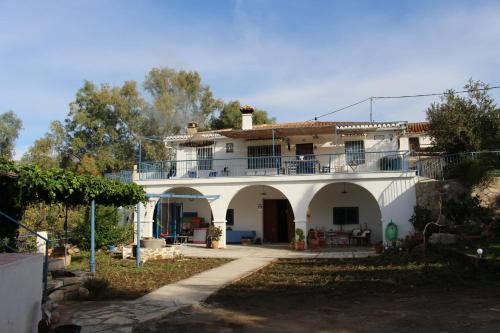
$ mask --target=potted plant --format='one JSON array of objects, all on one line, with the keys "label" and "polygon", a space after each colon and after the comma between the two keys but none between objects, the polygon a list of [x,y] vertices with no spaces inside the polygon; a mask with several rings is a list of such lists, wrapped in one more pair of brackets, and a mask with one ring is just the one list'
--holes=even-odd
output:
[{"label": "potted plant", "polygon": [[314,229],[310,229],[308,233],[308,243],[310,247],[310,249],[314,251],[315,250],[319,249],[320,245],[320,241],[316,230]]},{"label": "potted plant", "polygon": [[298,250],[304,250],[305,248],[305,238],[303,230],[299,228],[297,228],[295,232],[296,236],[295,241],[295,249]]},{"label": "potted plant", "polygon": [[382,253],[384,249],[383,244],[384,243],[380,242],[374,245],[374,249],[377,254],[381,254]]},{"label": "potted plant", "polygon": [[208,228],[207,233],[207,247],[210,247],[215,249],[219,248],[219,242],[223,232],[221,228],[212,225]]}]

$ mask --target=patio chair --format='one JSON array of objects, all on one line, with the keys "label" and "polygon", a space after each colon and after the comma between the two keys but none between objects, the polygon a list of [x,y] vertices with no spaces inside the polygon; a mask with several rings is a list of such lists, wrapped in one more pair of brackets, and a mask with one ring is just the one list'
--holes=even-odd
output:
[{"label": "patio chair", "polygon": [[218,172],[216,171],[210,171],[208,177],[217,177]]},{"label": "patio chair", "polygon": [[188,178],[197,178],[197,172],[195,171],[188,171]]}]

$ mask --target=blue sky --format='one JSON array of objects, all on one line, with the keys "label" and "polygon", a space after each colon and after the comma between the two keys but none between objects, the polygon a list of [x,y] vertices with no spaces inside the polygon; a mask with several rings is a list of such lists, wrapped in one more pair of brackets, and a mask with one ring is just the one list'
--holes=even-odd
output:
[{"label": "blue sky", "polygon": [[[118,85],[127,79],[142,82],[149,69],[160,66],[199,71],[205,83],[210,85],[216,97],[227,100],[236,99],[266,110],[281,122],[306,120],[369,96],[437,92],[450,88],[460,89],[469,77],[495,85],[500,84],[500,1],[271,1],[124,1],[0,1],[0,112],[14,110],[25,123],[17,144],[16,153],[20,157],[33,142],[47,131],[50,120],[63,120],[68,111],[68,105],[85,80]],[[374,120],[425,120],[425,108],[436,98],[422,98],[391,101],[377,101],[374,106]],[[368,104],[364,104],[326,119],[349,120],[368,120]]]}]

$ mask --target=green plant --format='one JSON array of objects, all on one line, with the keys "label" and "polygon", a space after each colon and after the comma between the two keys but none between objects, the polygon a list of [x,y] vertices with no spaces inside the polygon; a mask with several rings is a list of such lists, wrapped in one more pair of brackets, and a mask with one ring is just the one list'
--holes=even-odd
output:
[{"label": "green plant", "polygon": [[222,229],[213,225],[211,225],[208,229],[207,234],[207,238],[211,241],[219,241],[222,236]]},{"label": "green plant", "polygon": [[432,211],[424,207],[417,205],[414,208],[414,212],[410,218],[409,221],[413,226],[415,230],[422,232],[424,229],[426,224],[433,221],[433,216]]},{"label": "green plant", "polygon": [[455,179],[465,186],[469,188],[476,186],[483,186],[488,184],[498,172],[500,168],[500,155],[492,153],[485,152],[476,157],[468,156],[464,158],[456,164],[447,166],[445,170],[445,178],[450,179]]},{"label": "green plant", "polygon": [[303,242],[305,240],[304,231],[302,229],[298,228],[296,228],[295,232],[296,236],[296,240],[300,242]]},{"label": "green plant", "polygon": [[106,292],[110,285],[110,282],[106,279],[93,277],[93,278],[86,279],[83,284],[84,287],[89,290],[89,294],[91,298],[101,298],[105,296]]},{"label": "green plant", "polygon": [[[121,225],[119,223],[119,215],[116,207],[112,206],[103,206],[99,205],[96,207],[95,226],[95,243],[97,248],[105,247],[109,245],[117,245],[125,243],[133,239],[133,233],[134,231],[133,224]],[[90,244],[90,218],[89,210],[87,210],[86,214],[81,220],[74,233],[71,242],[75,244],[82,249],[88,249]]]}]

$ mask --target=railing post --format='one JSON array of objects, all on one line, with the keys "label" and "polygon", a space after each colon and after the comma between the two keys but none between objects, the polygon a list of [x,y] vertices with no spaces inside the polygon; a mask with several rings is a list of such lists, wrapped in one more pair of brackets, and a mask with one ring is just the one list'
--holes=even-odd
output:
[{"label": "railing post", "polygon": [[95,274],[95,200],[92,200],[91,203],[91,241],[90,239],[91,244],[90,263],[90,269],[91,273]]},{"label": "railing post", "polygon": [[141,229],[140,220],[140,203],[138,203],[137,206],[137,230],[136,234],[137,239],[136,250],[136,263],[137,267],[140,267],[141,260],[140,245],[141,232],[140,227]]},{"label": "railing post", "polygon": [[50,244],[50,240],[46,240],[45,243],[45,249],[43,269],[43,288],[42,303],[46,302],[48,297],[47,293],[48,283],[48,249]]}]

